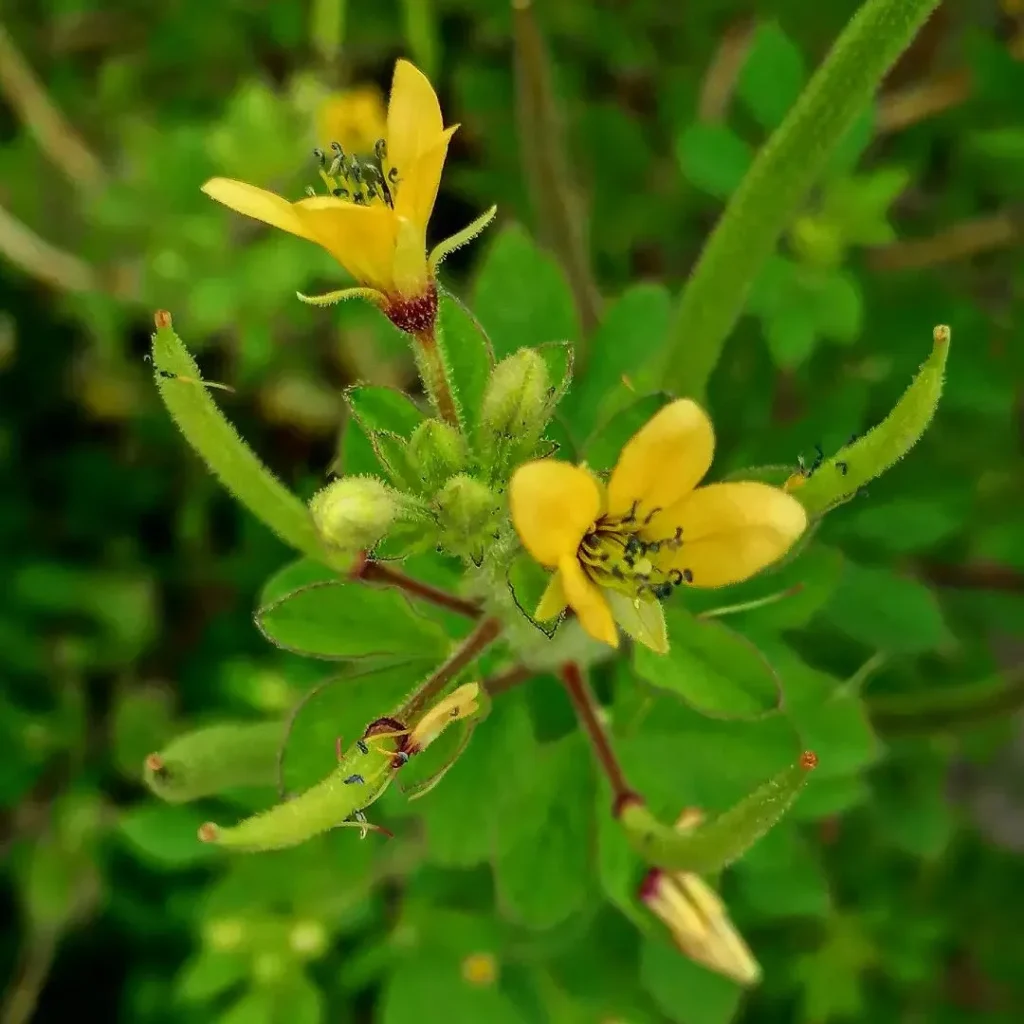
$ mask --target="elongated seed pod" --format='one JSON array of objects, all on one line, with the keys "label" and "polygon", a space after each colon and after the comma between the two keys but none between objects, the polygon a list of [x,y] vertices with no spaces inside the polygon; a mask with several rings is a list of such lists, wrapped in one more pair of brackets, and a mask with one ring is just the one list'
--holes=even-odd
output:
[{"label": "elongated seed pod", "polygon": [[806,781],[808,772],[817,765],[817,756],[808,750],[798,761],[759,787],[733,807],[704,825],[688,832],[681,832],[659,822],[639,800],[629,802],[621,810],[619,819],[633,848],[650,864],[667,870],[711,874],[732,863],[779,821],[793,803]]},{"label": "elongated seed pod", "polygon": [[149,755],[144,763],[144,781],[154,794],[171,803],[184,803],[240,786],[253,785],[273,785],[276,778],[277,755],[284,736],[284,726],[280,721],[260,723],[223,724],[190,732],[171,741],[163,750]]},{"label": "elongated seed pod", "polygon": [[938,325],[933,332],[933,349],[911,384],[890,413],[882,422],[822,462],[811,475],[795,474],[784,486],[800,501],[811,516],[819,516],[848,499],[871,480],[879,476],[907,453],[920,438],[933,418],[941,395],[950,339],[950,328]]}]

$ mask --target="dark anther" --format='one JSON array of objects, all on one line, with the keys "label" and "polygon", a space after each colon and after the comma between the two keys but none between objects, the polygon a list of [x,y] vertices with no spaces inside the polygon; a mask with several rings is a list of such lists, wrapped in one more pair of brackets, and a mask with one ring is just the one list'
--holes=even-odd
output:
[{"label": "dark anther", "polygon": [[584,535],[582,543],[586,546],[593,546],[598,540],[597,534],[593,532],[590,532]]},{"label": "dark anther", "polygon": [[317,159],[321,166],[324,166],[326,162],[326,155],[323,149],[318,147],[313,149],[313,156]]},{"label": "dark anther", "polygon": [[672,584],[668,582],[654,585],[651,589],[655,597],[659,600],[663,600],[667,598],[672,594],[673,590]]},{"label": "dark anther", "polygon": [[835,464],[837,468],[843,476],[847,475],[848,469],[848,464],[843,461],[837,461]]},{"label": "dark anther", "polygon": [[691,584],[693,581],[693,572],[688,568],[682,569],[682,575],[686,582]]},{"label": "dark anther", "polygon": [[605,551],[600,551],[597,555],[599,561],[603,562],[607,562],[610,556],[609,552]]},{"label": "dark anther", "polygon": [[374,146],[374,153],[378,161],[382,163],[387,158],[387,144],[384,138],[377,140]]},{"label": "dark anther", "polygon": [[621,568],[617,565],[613,565],[610,570],[612,576],[616,579],[620,581],[625,581],[625,576]]},{"label": "dark anther", "polygon": [[349,175],[351,179],[357,183],[361,183],[363,180],[363,174],[364,168],[357,161],[353,160],[349,168]]},{"label": "dark anther", "polygon": [[364,194],[360,191],[355,191],[352,196],[353,202],[357,205],[366,205],[366,198]]},{"label": "dark anther", "polygon": [[656,507],[648,513],[643,522],[644,525],[649,525],[655,515],[662,511],[662,507]]},{"label": "dark anther", "polygon": [[368,747],[364,741],[360,739],[357,742],[357,746],[362,754],[366,755],[369,751]]},{"label": "dark anther", "polygon": [[658,541],[644,543],[645,554],[655,554],[659,552],[662,542]]},{"label": "dark anther", "polygon": [[394,185],[398,183],[398,169],[395,167],[391,167],[388,172],[388,179],[391,184]]},{"label": "dark anther", "polygon": [[344,162],[343,157],[338,156],[332,161],[327,173],[332,177],[337,177],[342,174],[344,167]]},{"label": "dark anther", "polygon": [[644,554],[645,546],[635,534],[631,534],[628,539],[625,545],[624,551],[626,555]]},{"label": "dark anther", "polygon": [[398,751],[391,760],[390,765],[392,768],[397,769],[401,767],[409,761],[409,754],[404,750],[402,751]]},{"label": "dark anther", "polygon": [[340,198],[346,198],[350,195],[347,189],[341,187],[337,187],[331,190],[332,196]]},{"label": "dark anther", "polygon": [[682,538],[683,530],[683,526],[677,526],[672,538],[666,542],[668,546],[674,549],[682,545],[683,542]]},{"label": "dark anther", "polygon": [[631,570],[635,568],[635,557],[631,554],[626,554],[623,556],[623,560],[627,566]]},{"label": "dark anther", "polygon": [[668,571],[668,576],[669,581],[672,586],[678,586],[683,582],[684,576],[680,570],[674,568]]},{"label": "dark anther", "polygon": [[348,785],[355,784],[364,784],[365,780],[360,774],[352,774],[344,779],[344,784]]},{"label": "dark anther", "polygon": [[332,141],[330,144],[330,148],[341,157],[345,156],[344,155],[344,151],[340,143],[336,141]]},{"label": "dark anther", "polygon": [[639,504],[639,500],[633,502],[628,513],[621,521],[622,524],[630,524],[636,522],[636,516]]}]

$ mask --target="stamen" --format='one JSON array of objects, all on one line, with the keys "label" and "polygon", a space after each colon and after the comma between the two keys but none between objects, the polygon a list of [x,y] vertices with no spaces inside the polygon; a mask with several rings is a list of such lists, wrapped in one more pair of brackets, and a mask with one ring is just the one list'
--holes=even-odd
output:
[{"label": "stamen", "polygon": [[692,583],[694,578],[692,571],[688,568],[684,568],[682,571],[682,575],[687,583]]},{"label": "stamen", "polygon": [[387,144],[385,139],[382,138],[377,140],[374,146],[374,154],[379,163],[383,164],[387,157]]},{"label": "stamen", "polygon": [[648,525],[652,522],[653,517],[663,510],[661,507],[656,507],[651,510],[643,520],[643,525]]}]

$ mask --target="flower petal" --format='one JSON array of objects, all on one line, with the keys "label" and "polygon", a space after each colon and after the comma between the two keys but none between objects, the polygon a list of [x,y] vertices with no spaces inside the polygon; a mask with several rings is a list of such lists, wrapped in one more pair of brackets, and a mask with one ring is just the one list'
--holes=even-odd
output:
[{"label": "flower petal", "polygon": [[557,569],[552,576],[537,606],[534,617],[538,622],[544,622],[554,619],[562,613],[568,604],[568,600],[566,596],[560,573]]},{"label": "flower petal", "polygon": [[383,206],[362,206],[334,197],[319,196],[300,200],[294,206],[310,238],[322,246],[359,282],[385,292],[394,291],[393,273],[396,227],[393,211]]},{"label": "flower petal", "polygon": [[204,193],[235,211],[287,232],[312,241],[317,240],[294,204],[274,193],[237,180],[222,178],[212,178],[201,187]]},{"label": "flower petal", "polygon": [[668,650],[667,631],[663,607],[658,600],[642,600],[618,591],[608,590],[605,595],[615,621],[628,636],[659,654],[665,654]]},{"label": "flower petal", "polygon": [[601,493],[597,481],[585,470],[568,463],[545,459],[521,465],[512,476],[509,487],[511,518],[522,542],[534,559],[546,566],[559,566],[564,556],[571,556],[575,564],[576,551],[584,535],[601,513]]},{"label": "flower petal", "polygon": [[426,76],[407,60],[396,61],[387,115],[387,130],[388,164],[398,168],[400,182],[408,173],[419,156],[433,146],[444,127],[439,103],[435,92]]},{"label": "flower petal", "polygon": [[676,569],[692,573],[693,586],[713,588],[743,581],[784,555],[806,529],[807,517],[802,505],[794,498],[779,489],[760,482],[743,481],[714,484],[699,488],[659,516],[660,522],[682,527],[682,545],[674,550],[663,549],[653,560],[663,570]]},{"label": "flower petal", "polygon": [[575,556],[566,555],[560,561],[558,566],[565,593],[569,604],[576,613],[584,630],[592,637],[613,647],[618,647],[619,640],[612,614],[603,591],[586,576]]},{"label": "flower petal", "polygon": [[714,449],[713,427],[706,413],[693,400],[681,399],[666,405],[625,444],[608,486],[608,509],[610,516],[627,514],[635,502],[640,502],[637,512],[641,519],[656,509],[663,509],[674,504],[694,489],[710,467]]},{"label": "flower petal", "polygon": [[405,168],[401,170],[395,201],[395,212],[400,217],[407,217],[424,233],[421,248],[425,249],[425,232],[435,202],[450,139],[457,129],[457,125],[444,130],[429,147]]}]

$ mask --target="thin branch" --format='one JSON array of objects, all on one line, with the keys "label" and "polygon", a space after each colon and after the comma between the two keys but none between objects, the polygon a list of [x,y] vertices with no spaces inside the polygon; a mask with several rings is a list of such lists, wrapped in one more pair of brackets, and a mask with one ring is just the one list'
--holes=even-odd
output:
[{"label": "thin branch", "polygon": [[408,699],[395,716],[400,722],[413,722],[455,677],[497,639],[503,628],[499,619],[489,618],[482,621],[470,635],[466,637],[450,656]]},{"label": "thin branch", "polygon": [[574,179],[565,144],[566,135],[552,85],[550,64],[543,39],[534,14],[532,0],[512,0],[514,39],[517,120],[524,171],[533,198],[538,228],[545,243],[560,261],[567,276],[586,337],[600,321],[602,300],[591,270],[586,224],[578,184]]},{"label": "thin branch", "polygon": [[481,615],[480,607],[476,604],[409,576],[380,562],[372,561],[363,554],[352,569],[350,575],[352,579],[372,583],[378,583],[400,589],[410,595],[474,620],[479,619]]},{"label": "thin branch", "polygon": [[35,933],[31,931],[25,942],[21,957],[0,1008],[0,1024],[27,1024],[34,1017],[39,997],[49,976],[57,950],[58,932],[48,929]]},{"label": "thin branch", "polygon": [[886,135],[902,130],[930,117],[943,113],[965,102],[970,96],[973,84],[970,73],[967,69],[959,69],[882,95],[879,100],[875,124],[876,135]]},{"label": "thin branch", "polygon": [[918,567],[918,573],[931,582],[941,586],[964,589],[982,589],[1015,593],[1024,592],[1024,572],[999,564],[975,564],[957,565],[925,563]]},{"label": "thin branch", "polygon": [[744,17],[727,27],[702,80],[697,106],[697,117],[703,123],[721,123],[725,118],[742,69],[748,55],[757,25],[756,19]]},{"label": "thin branch", "polygon": [[480,683],[481,687],[489,696],[493,698],[518,686],[534,677],[535,672],[522,665],[517,665],[484,680]]},{"label": "thin branch", "polygon": [[32,277],[67,292],[89,292],[98,290],[100,286],[99,278],[95,270],[76,256],[55,247],[41,238],[0,206],[0,253]]},{"label": "thin branch", "polygon": [[954,225],[928,238],[899,241],[872,251],[868,254],[868,262],[872,269],[887,272],[920,269],[958,260],[1018,243],[1024,235],[1024,228],[1019,217],[1009,211],[1002,211],[997,214],[975,218]]},{"label": "thin branch", "polygon": [[598,714],[598,705],[576,662],[567,662],[560,669],[561,678],[583,728],[588,737],[597,760],[611,787],[613,795],[613,813],[617,816],[626,804],[640,800],[639,796],[629,786]]},{"label": "thin branch", "polygon": [[49,96],[44,87],[21,54],[6,29],[0,23],[0,89],[9,104],[51,161],[77,186],[85,188],[97,188],[105,182],[106,174],[99,160],[86,145]]}]

